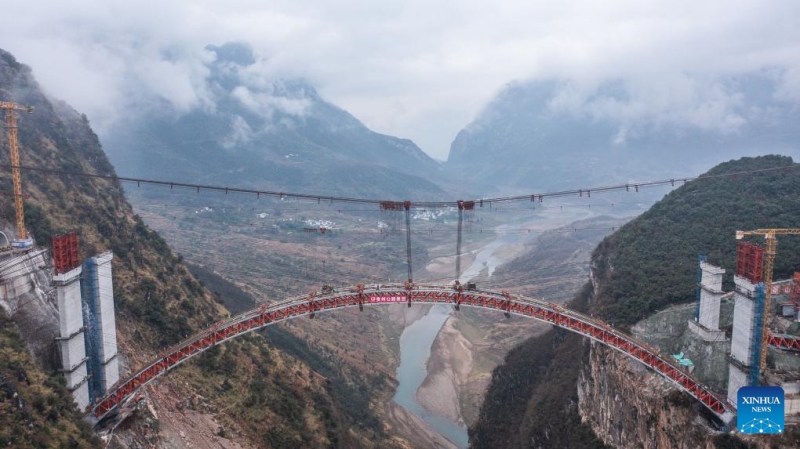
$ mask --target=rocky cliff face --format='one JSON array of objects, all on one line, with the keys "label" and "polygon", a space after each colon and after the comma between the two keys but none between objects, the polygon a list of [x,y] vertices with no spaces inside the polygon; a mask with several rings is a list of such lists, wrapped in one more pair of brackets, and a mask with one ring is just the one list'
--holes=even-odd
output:
[{"label": "rocky cliff face", "polygon": [[616,351],[592,341],[588,364],[583,365],[578,380],[578,411],[583,421],[590,424],[595,433],[607,444],[620,448],[687,448],[714,447],[710,440],[715,432],[702,417],[700,407],[691,397],[680,391],[666,380],[650,371],[643,365]]},{"label": "rocky cliff face", "polygon": [[716,430],[712,415],[691,397],[639,363],[620,353],[594,342],[583,342],[590,347],[588,361],[583,363],[577,380],[578,408],[582,423],[589,425],[596,435],[606,444],[617,448],[660,449],[704,448],[708,449],[739,448],[759,449],[796,447],[800,437],[800,429],[790,428],[781,435],[759,435],[745,436],[740,434],[724,433]]},{"label": "rocky cliff face", "polygon": [[50,287],[52,275],[46,259],[50,256],[46,250],[37,250],[14,257],[8,253],[0,255],[0,307],[6,316],[13,319],[28,348],[41,366],[51,369],[59,368],[57,357],[55,339],[58,335],[58,317],[54,292]]}]

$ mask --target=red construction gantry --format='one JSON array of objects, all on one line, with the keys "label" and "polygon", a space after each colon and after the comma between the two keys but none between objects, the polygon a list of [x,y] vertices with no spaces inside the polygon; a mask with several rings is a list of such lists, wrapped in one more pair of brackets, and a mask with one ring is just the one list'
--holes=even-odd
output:
[{"label": "red construction gantry", "polygon": [[52,238],[52,252],[54,263],[54,270],[56,275],[65,273],[75,268],[80,265],[78,257],[78,237],[76,232],[73,232],[57,236]]},{"label": "red construction gantry", "polygon": [[738,244],[737,253],[736,274],[746,278],[755,284],[764,281],[764,266],[765,248],[743,241]]},{"label": "red construction gantry", "polygon": [[404,210],[404,203],[402,202],[390,201],[381,201],[380,204],[380,209],[383,210],[391,210],[400,211]]}]

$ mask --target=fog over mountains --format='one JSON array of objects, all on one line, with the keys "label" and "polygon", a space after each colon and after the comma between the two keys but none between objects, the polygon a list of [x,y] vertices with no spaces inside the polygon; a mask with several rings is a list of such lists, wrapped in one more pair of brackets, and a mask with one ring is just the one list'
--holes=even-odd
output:
[{"label": "fog over mountains", "polygon": [[312,84],[300,78],[286,79],[262,72],[263,60],[247,43],[231,43],[207,47],[200,80],[194,79],[192,107],[181,108],[180,103],[145,88],[130,115],[116,121],[103,135],[104,145],[114,164],[126,175],[183,181],[312,192],[327,192],[368,197],[383,196],[394,199],[441,196],[452,180],[459,184],[462,193],[487,194],[508,191],[547,191],[694,175],[717,163],[743,156],[774,154],[800,156],[800,106],[783,89],[782,78],[769,71],[709,81],[672,83],[655,93],[624,79],[585,87],[577,81],[558,79],[511,82],[454,138],[447,163],[437,163],[410,140],[373,132],[351,114],[320,97]]},{"label": "fog over mountains", "polygon": [[202,70],[195,69],[190,107],[182,107],[172,88],[169,101],[150,86],[125,118],[115,120],[102,137],[109,156],[122,174],[160,179],[313,192],[328,192],[369,197],[413,198],[442,196],[444,187],[455,181],[463,192],[486,194],[508,191],[547,191],[695,175],[718,163],[738,157],[771,154],[800,155],[800,106],[786,86],[785,72],[765,70],[744,75],[699,80],[689,75],[655,90],[627,79],[586,84],[574,78],[510,82],[453,140],[447,162],[440,165],[410,140],[373,132],[351,114],[320,97],[312,84],[300,78],[282,78],[263,71],[264,61],[247,43],[229,43],[219,46],[207,45]]},{"label": "fog over mountains", "polygon": [[770,73],[725,79],[718,83],[715,92],[690,92],[691,99],[671,98],[685,94],[681,91],[665,92],[663,110],[646,109],[635,97],[631,87],[623,82],[607,83],[588,93],[579,92],[569,82],[551,81],[514,82],[506,86],[475,120],[464,128],[454,140],[447,163],[448,170],[468,172],[483,184],[546,190],[569,186],[574,187],[652,179],[661,179],[674,174],[686,176],[694,175],[719,162],[743,156],[777,153],[795,156],[800,155],[800,107],[782,96]]},{"label": "fog over mountains", "polygon": [[258,57],[246,43],[229,43],[221,46],[208,46],[207,74],[202,83],[202,105],[182,111],[164,100],[152,99],[143,102],[128,119],[117,120],[112,128],[104,133],[104,144],[111,160],[126,175],[178,181],[278,189],[315,193],[324,192],[371,197],[382,194],[397,198],[438,195],[443,191],[432,181],[440,177],[442,168],[411,141],[373,132],[349,113],[321,98],[311,84],[303,80],[271,78],[259,72],[255,64]]}]

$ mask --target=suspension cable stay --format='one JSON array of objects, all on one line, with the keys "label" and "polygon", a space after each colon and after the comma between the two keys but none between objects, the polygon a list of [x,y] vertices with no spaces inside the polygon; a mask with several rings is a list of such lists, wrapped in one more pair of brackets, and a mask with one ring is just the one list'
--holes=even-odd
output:
[{"label": "suspension cable stay", "polygon": [[457,281],[460,279],[461,271],[461,256],[462,236],[463,214],[463,201],[458,201],[458,214],[457,235],[456,254],[456,258],[455,271],[456,269],[455,278]]},{"label": "suspension cable stay", "polygon": [[413,278],[412,273],[413,273],[412,264],[411,234],[410,221],[410,217],[411,201],[405,201],[404,204],[405,213],[406,229],[406,246],[407,252],[408,282],[411,283]]}]

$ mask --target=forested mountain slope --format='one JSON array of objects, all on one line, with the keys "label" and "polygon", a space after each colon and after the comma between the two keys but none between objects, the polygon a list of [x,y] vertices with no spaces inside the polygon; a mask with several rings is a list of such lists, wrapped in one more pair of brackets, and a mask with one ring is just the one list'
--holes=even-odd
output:
[{"label": "forested mountain slope", "polygon": [[[690,301],[694,298],[698,255],[707,255],[709,262],[728,269],[728,280],[735,265],[736,250],[735,231],[762,228],[800,228],[800,169],[794,167],[786,170],[700,179],[675,190],[645,213],[601,242],[593,255],[596,292],[589,306],[590,311],[620,326],[630,325],[667,305]],[[792,158],[776,156],[754,157],[723,163],[705,173],[710,176],[792,166]],[[774,271],[775,279],[788,278],[795,271],[800,270],[800,238],[780,236]],[[752,242],[763,245],[763,238],[749,238]]]},{"label": "forested mountain slope", "polygon": [[50,376],[37,365],[28,351],[13,322],[0,311],[0,447],[24,448],[28,447],[57,448],[65,447],[87,449],[98,447],[100,442],[92,433],[89,425],[81,420],[72,398],[61,377]]},{"label": "forested mountain slope", "polygon": [[[800,221],[800,171],[789,157],[766,156],[730,161],[713,168],[708,175],[744,172],[786,166],[784,170],[700,179],[678,188],[650,209],[602,241],[592,255],[593,279],[570,303],[570,307],[596,315],[623,328],[670,304],[694,301],[698,254],[707,254],[710,262],[728,268],[728,278],[733,270],[736,244],[735,230],[774,227],[799,227]],[[474,447],[566,447],[599,446],[591,431],[579,423],[576,382],[581,365],[588,362],[588,349],[580,338],[569,335],[567,331],[554,329],[543,335],[527,341],[509,354],[504,365],[495,370],[479,420],[469,431]],[[800,269],[800,239],[786,237],[779,240],[775,277],[782,278]],[[501,410],[518,410],[509,416]]]}]

